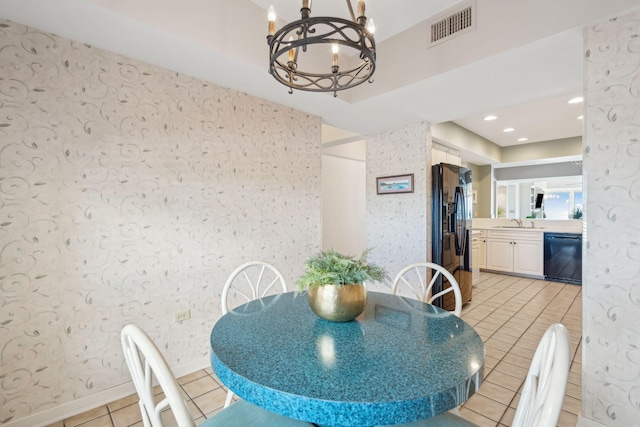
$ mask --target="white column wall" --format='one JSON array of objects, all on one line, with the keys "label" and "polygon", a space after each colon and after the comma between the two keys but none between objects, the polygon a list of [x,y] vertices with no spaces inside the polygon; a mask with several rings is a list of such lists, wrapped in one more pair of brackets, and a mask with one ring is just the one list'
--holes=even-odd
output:
[{"label": "white column wall", "polygon": [[640,9],[636,9],[630,14],[602,22],[585,29],[585,85],[584,180],[586,195],[583,277],[583,345],[582,410],[580,426],[602,425],[623,427],[640,426],[640,266],[640,223],[638,216],[640,209],[640,37]]},{"label": "white column wall", "polygon": [[[431,240],[430,235],[431,152],[432,142],[428,123],[421,123],[367,136],[367,247],[372,249],[371,256],[372,260],[386,267],[393,278],[401,268],[410,263],[429,260]],[[376,177],[408,174],[414,173],[414,193],[409,193],[376,195]],[[389,287],[379,285],[377,289],[390,291]]]}]

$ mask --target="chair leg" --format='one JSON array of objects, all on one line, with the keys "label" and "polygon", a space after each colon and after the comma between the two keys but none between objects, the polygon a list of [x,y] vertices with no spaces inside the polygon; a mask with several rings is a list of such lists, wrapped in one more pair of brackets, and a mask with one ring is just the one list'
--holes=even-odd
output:
[{"label": "chair leg", "polygon": [[149,419],[147,412],[142,400],[138,401],[140,409],[142,415],[143,427],[152,427],[151,422]]},{"label": "chair leg", "polygon": [[229,390],[227,393],[227,394],[224,406],[225,408],[229,406],[231,404],[233,396],[233,392]]}]

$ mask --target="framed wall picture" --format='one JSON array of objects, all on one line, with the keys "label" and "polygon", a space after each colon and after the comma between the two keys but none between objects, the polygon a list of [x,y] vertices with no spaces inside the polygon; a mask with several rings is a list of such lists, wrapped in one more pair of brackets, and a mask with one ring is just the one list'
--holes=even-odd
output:
[{"label": "framed wall picture", "polygon": [[397,175],[393,176],[379,177],[376,179],[377,187],[377,194],[414,193],[414,174],[406,174],[404,175]]}]

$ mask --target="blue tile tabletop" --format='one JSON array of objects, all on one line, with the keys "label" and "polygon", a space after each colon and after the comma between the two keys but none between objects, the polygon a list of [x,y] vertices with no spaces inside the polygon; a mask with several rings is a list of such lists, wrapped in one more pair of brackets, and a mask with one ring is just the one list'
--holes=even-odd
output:
[{"label": "blue tile tabletop", "polygon": [[326,426],[355,427],[400,423],[430,417],[458,406],[470,397],[481,384],[485,355],[484,343],[473,328],[457,317],[436,307],[411,299],[378,292],[368,292],[366,311],[353,321],[341,323],[327,321],[316,316],[310,309],[306,293],[289,292],[252,301],[229,312],[214,325],[211,334],[211,354],[212,368],[220,380],[241,398],[276,413]]}]

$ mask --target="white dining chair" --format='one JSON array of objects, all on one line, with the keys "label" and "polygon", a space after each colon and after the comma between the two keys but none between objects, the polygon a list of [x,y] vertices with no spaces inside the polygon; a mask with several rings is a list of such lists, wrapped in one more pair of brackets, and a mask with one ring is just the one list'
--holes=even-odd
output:
[{"label": "white dining chair", "polygon": [[274,293],[287,292],[287,287],[285,279],[279,270],[271,264],[261,261],[250,261],[239,266],[229,276],[223,288],[221,297],[222,313],[225,314],[232,308],[239,305]]},{"label": "white dining chair", "polygon": [[512,427],[555,427],[561,411],[567,383],[570,364],[570,338],[568,330],[561,324],[557,323],[550,326],[543,336],[534,355],[522,392],[516,411]]},{"label": "white dining chair", "polygon": [[[181,390],[170,368],[157,347],[146,333],[136,325],[130,324],[123,328],[121,336],[122,345],[127,366],[139,397],[139,403],[144,427],[163,427],[165,423],[182,427],[195,427],[196,425],[182,395]],[[241,400],[219,412],[199,425],[201,427],[271,427],[275,426],[290,427],[313,427],[310,423],[289,418],[273,413]],[[157,381],[163,393],[156,395],[154,391],[154,386]],[[176,423],[172,422],[170,412]]]},{"label": "white dining chair", "polygon": [[[239,266],[231,273],[223,288],[221,299],[222,315],[226,314],[231,308],[268,295],[287,291],[286,281],[280,271],[274,265],[261,261],[250,261]],[[224,407],[226,408],[231,404],[234,394],[231,390],[228,390]]]},{"label": "white dining chair", "polygon": [[[568,378],[570,363],[570,339],[568,331],[562,324],[557,323],[550,326],[546,331],[538,345],[529,369],[511,427],[556,427],[561,410]],[[407,423],[384,427],[472,427],[476,425],[451,412],[447,412],[434,417]]]},{"label": "white dining chair", "polygon": [[[437,264],[429,262],[420,262],[410,264],[403,268],[396,276],[393,282],[392,289],[393,294],[404,295],[408,293],[408,296],[430,304],[436,299],[452,292],[455,300],[453,313],[459,317],[461,313],[462,305],[462,298],[460,288],[457,282],[451,273],[443,267]],[[432,295],[433,287],[439,276],[443,276],[443,283],[445,287],[448,281],[450,285],[439,292]]]}]

